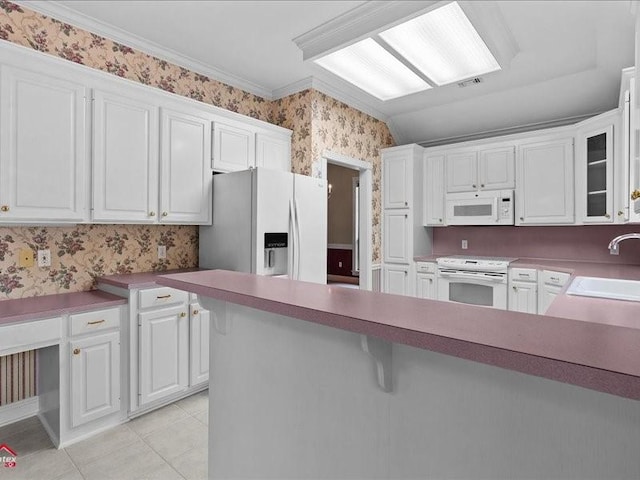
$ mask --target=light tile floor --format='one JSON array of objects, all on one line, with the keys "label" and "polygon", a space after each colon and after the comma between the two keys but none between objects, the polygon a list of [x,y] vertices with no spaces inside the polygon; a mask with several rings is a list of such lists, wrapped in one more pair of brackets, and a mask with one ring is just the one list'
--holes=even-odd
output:
[{"label": "light tile floor", "polygon": [[31,418],[0,428],[0,444],[5,443],[17,453],[17,467],[5,468],[0,463],[0,479],[51,480],[90,480],[107,479],[130,480],[148,479],[159,480],[201,480],[207,478],[208,410],[208,390],[186,398],[88,439],[59,450],[53,446],[36,416]]}]

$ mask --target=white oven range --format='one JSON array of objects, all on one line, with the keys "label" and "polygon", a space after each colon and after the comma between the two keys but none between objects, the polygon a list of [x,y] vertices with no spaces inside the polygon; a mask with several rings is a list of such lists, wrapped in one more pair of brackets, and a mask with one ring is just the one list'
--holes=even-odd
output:
[{"label": "white oven range", "polygon": [[438,272],[438,300],[455,302],[501,309],[507,309],[507,292],[508,266],[516,258],[505,258],[455,255],[455,256],[437,258]]}]

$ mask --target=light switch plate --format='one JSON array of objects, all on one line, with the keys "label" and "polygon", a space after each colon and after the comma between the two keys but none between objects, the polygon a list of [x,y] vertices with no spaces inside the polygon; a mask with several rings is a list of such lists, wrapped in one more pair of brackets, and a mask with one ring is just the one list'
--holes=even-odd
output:
[{"label": "light switch plate", "polygon": [[51,265],[51,254],[49,249],[46,249],[42,250],[38,250],[37,252],[37,256],[38,266],[41,267],[50,267]]},{"label": "light switch plate", "polygon": [[468,247],[468,241],[466,240],[462,240],[461,243],[461,248],[463,249],[467,249]]},{"label": "light switch plate", "polygon": [[158,245],[157,253],[158,255],[158,259],[166,259],[166,246],[164,245]]}]

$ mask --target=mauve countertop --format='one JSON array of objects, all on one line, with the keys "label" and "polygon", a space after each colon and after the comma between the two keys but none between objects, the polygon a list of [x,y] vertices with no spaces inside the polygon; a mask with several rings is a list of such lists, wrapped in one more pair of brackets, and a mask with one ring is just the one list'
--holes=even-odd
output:
[{"label": "mauve countertop", "polygon": [[126,274],[120,274],[98,277],[96,282],[107,284],[125,289],[130,289],[147,288],[156,286],[156,280],[159,275],[188,272],[201,271],[197,268],[192,268],[190,269],[184,269],[164,271],[154,272],[146,272]]},{"label": "mauve countertop", "polygon": [[27,321],[84,311],[100,309],[125,304],[127,299],[101,291],[85,291],[82,292],[59,294],[1,301],[0,306],[0,325]]},{"label": "mauve countertop", "polygon": [[[156,283],[261,310],[381,338],[389,341],[426,349],[635,399],[640,399],[640,323],[634,327],[616,325],[601,319],[576,319],[547,315],[536,315],[372,292],[219,270],[159,276]],[[612,301],[606,301],[606,316],[631,315],[640,319],[640,303]]]}]

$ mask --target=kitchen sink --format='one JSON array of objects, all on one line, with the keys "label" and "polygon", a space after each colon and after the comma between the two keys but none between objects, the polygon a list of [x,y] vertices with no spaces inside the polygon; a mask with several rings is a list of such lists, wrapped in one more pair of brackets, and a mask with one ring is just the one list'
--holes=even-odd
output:
[{"label": "kitchen sink", "polygon": [[640,302],[640,281],[607,278],[587,277],[576,277],[571,284],[566,292],[567,294],[621,300],[635,301]]}]

